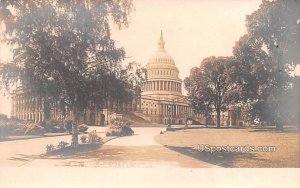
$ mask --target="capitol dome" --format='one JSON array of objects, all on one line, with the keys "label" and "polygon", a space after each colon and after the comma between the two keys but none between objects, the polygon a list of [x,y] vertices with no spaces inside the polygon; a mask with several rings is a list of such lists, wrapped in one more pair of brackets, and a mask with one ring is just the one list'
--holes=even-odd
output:
[{"label": "capitol dome", "polygon": [[[148,70],[148,74],[149,78],[154,76],[160,75],[161,77],[161,74],[156,74],[155,75],[153,71],[156,71],[158,73],[158,70],[165,71],[169,71],[170,75],[170,76],[174,76],[178,78],[178,74],[179,72],[175,64],[175,62],[172,56],[168,54],[166,50],[165,49],[165,43],[163,38],[163,34],[161,31],[160,41],[159,39],[158,45],[158,49],[155,54],[151,56],[147,63],[146,68]],[[169,75],[169,74],[165,74],[165,75]]]},{"label": "capitol dome", "polygon": [[168,95],[182,95],[182,82],[179,76],[179,71],[172,56],[168,54],[165,48],[165,42],[163,38],[163,33],[161,32],[160,39],[158,43],[158,49],[155,54],[150,57],[146,66],[147,73],[148,79],[143,89],[143,95],[149,95],[157,97],[162,97]]}]

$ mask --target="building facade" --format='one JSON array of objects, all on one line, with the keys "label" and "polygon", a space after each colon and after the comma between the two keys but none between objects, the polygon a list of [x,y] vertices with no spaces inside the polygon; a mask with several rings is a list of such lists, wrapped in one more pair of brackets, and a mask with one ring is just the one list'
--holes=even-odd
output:
[{"label": "building facade", "polygon": [[37,122],[43,121],[45,118],[44,104],[44,100],[43,99],[39,97],[35,97],[26,92],[24,92],[24,90],[22,86],[18,86],[11,94],[12,104],[11,113],[11,117],[17,118],[17,119],[30,121]]},{"label": "building facade", "polygon": [[[21,86],[17,87],[11,94],[12,104],[11,113],[11,117],[26,121],[37,122],[35,123],[41,122],[47,119],[54,120],[58,120],[73,119],[73,113],[67,107],[62,111],[59,101],[48,99],[48,100],[41,96],[33,96],[31,92],[25,89]],[[134,101],[130,101],[126,103],[122,103],[108,98],[102,106],[99,105],[88,109],[83,112],[80,117],[79,122],[87,124],[93,126],[103,126],[110,123],[111,120],[119,116],[118,112],[129,112],[133,111],[136,107]]]}]

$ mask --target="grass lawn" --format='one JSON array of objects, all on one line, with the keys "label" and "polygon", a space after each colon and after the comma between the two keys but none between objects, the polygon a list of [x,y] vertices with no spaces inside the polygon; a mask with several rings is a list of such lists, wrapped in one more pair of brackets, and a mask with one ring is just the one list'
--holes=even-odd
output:
[{"label": "grass lawn", "polygon": [[44,136],[41,135],[20,135],[16,136],[8,136],[4,138],[0,138],[0,142],[7,141],[22,140],[32,139],[35,138],[40,138]]},{"label": "grass lawn", "polygon": [[[220,129],[212,128],[202,128],[198,129],[189,129],[161,134],[155,137],[156,140],[167,148],[187,156],[192,157],[195,159],[218,165],[224,167],[249,168],[255,167],[258,168],[268,168],[273,167],[277,168],[286,167],[300,167],[300,135],[299,130],[287,130],[283,132],[278,132],[271,128],[245,128],[241,129],[225,128]],[[276,147],[274,152],[260,152],[256,151],[244,152],[222,152],[200,151],[198,146],[202,144],[204,145],[215,146],[252,146],[256,148],[259,146],[274,146]]]}]

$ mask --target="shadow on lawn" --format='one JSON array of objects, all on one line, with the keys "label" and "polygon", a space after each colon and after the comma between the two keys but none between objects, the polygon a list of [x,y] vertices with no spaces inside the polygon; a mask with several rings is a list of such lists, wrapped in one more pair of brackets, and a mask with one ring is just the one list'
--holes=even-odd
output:
[{"label": "shadow on lawn", "polygon": [[81,158],[85,158],[85,156],[84,154],[98,150],[103,145],[97,144],[93,144],[89,145],[78,145],[78,147],[77,148],[67,147],[63,149],[57,150],[47,154],[36,155],[32,155],[16,154],[16,156],[11,158],[9,158],[9,160],[18,161],[22,161],[24,162],[29,161],[35,159],[68,159]]},{"label": "shadow on lawn", "polygon": [[56,150],[53,151],[44,155],[44,156],[48,157],[53,156],[61,157],[65,156],[65,157],[87,152],[94,151],[101,147],[103,145],[99,144],[80,144],[75,148],[74,148],[70,146],[67,147],[62,149]]},{"label": "shadow on lawn", "polygon": [[80,159],[84,159],[88,158],[91,159],[90,153],[95,153],[99,155],[100,156],[96,156],[93,158],[98,158],[102,156],[102,152],[94,152],[99,150],[103,145],[105,143],[111,140],[118,138],[119,137],[110,137],[106,139],[105,139],[103,144],[79,144],[77,148],[73,148],[69,146],[63,149],[61,149],[55,150],[49,153],[46,153],[46,147],[45,149],[45,153],[40,155],[32,155],[16,154],[16,157],[13,157],[8,160],[23,161],[29,161],[33,159]]},{"label": "shadow on lawn", "polygon": [[282,130],[277,130],[276,127],[262,127],[258,128],[255,128],[249,131],[252,132],[266,132],[281,133],[300,133],[300,129],[297,127],[289,127],[285,128]]},{"label": "shadow on lawn", "polygon": [[220,152],[212,152],[214,153],[202,151],[204,152],[202,152],[195,150],[190,147],[186,147],[170,146],[165,145],[164,147],[187,156],[192,157],[199,160],[223,167],[228,168],[232,168],[237,167],[235,163],[239,160],[242,159],[252,160],[263,161],[267,161],[264,159],[258,158],[255,153],[250,153]]},{"label": "shadow on lawn", "polygon": [[221,127],[217,128],[216,126],[200,126],[196,127],[185,127],[173,128],[174,130],[172,131],[177,131],[186,132],[190,131],[192,129],[207,129],[226,130],[238,130],[236,129],[245,130],[249,130],[249,132],[265,132],[282,133],[300,133],[300,127],[294,126],[290,126],[286,127],[285,126],[283,130],[277,130],[275,126],[255,126],[251,127],[245,126],[239,126]]},{"label": "shadow on lawn", "polygon": [[8,142],[22,140],[27,140],[39,138],[43,138],[45,136],[41,135],[31,135],[27,136],[21,136],[17,137],[19,136],[15,136],[12,138],[10,137],[0,138],[0,142]]}]

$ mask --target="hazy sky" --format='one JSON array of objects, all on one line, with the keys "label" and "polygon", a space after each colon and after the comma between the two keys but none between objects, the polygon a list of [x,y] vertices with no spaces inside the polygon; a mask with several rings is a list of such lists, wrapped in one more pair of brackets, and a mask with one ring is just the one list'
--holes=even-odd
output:
[{"label": "hazy sky", "polygon": [[[202,59],[209,56],[228,56],[232,54],[232,48],[239,37],[246,33],[245,22],[245,17],[257,9],[262,0],[184,0],[133,0],[136,10],[132,15],[131,23],[128,28],[119,31],[114,27],[113,38],[117,40],[117,45],[125,47],[128,59],[125,61],[139,61],[142,65],[146,65],[148,58],[156,51],[158,42],[160,35],[160,30],[163,30],[166,50],[172,55],[179,70],[182,79],[188,75],[191,68],[195,66],[199,66]],[[0,113],[10,114],[10,104],[6,97],[0,95]],[[0,59],[9,59],[10,56],[9,49],[1,47],[1,52]]]}]

